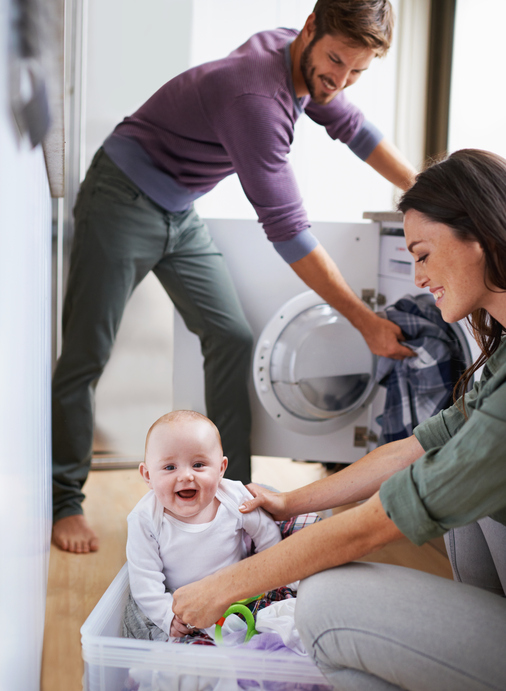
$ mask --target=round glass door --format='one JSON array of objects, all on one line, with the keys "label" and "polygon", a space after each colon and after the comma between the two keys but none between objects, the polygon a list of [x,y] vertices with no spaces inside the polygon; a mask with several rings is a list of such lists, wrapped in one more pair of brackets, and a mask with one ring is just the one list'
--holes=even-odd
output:
[{"label": "round glass door", "polygon": [[318,304],[302,311],[287,324],[273,345],[270,361],[270,378],[272,389],[284,409],[303,420],[312,421],[324,420],[347,414],[365,403],[375,385],[376,358],[372,354],[360,333],[341,315],[327,304]]}]

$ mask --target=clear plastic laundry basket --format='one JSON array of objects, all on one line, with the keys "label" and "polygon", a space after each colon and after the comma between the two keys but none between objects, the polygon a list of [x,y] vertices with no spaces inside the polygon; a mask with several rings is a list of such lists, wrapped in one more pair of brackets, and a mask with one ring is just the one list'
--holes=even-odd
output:
[{"label": "clear plastic laundry basket", "polygon": [[81,628],[82,653],[85,665],[83,687],[84,691],[236,691],[326,691],[332,688],[309,658],[295,656],[289,660],[274,653],[237,647],[233,648],[196,645],[187,645],[121,638],[122,615],[128,592],[128,572],[125,564]]}]

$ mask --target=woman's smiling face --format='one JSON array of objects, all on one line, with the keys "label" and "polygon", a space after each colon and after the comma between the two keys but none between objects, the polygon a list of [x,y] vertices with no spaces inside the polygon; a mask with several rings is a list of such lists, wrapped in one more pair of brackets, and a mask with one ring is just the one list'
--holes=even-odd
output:
[{"label": "woman's smiling face", "polygon": [[454,323],[480,308],[489,309],[491,300],[494,295],[485,284],[485,256],[481,246],[477,241],[461,241],[449,226],[433,221],[418,211],[411,209],[405,215],[404,224],[406,243],[408,249],[415,259],[415,282],[418,287],[428,288],[434,296],[443,318],[447,323]]}]

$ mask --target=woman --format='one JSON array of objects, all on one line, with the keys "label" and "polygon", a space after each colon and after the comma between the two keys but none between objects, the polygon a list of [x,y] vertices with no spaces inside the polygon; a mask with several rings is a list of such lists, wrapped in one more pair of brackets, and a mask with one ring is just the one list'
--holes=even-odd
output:
[{"label": "woman", "polygon": [[[216,620],[231,602],[302,578],[295,620],[307,649],[328,679],[339,689],[408,689],[412,691],[506,689],[506,387],[506,339],[502,340],[506,325],[506,161],[492,153],[464,149],[424,171],[401,200],[407,247],[416,259],[416,285],[430,289],[447,323],[469,316],[483,354],[462,380],[459,391],[465,391],[472,373],[485,362],[482,378],[464,398],[416,428],[412,437],[382,446],[341,472],[288,494],[275,494],[257,486],[250,486],[255,496],[242,511],[262,506],[278,519],[355,502],[359,505],[303,530],[270,549],[175,592],[174,611],[185,621],[202,628]],[[419,545],[444,533],[457,583],[403,567],[351,561],[404,536]]]}]

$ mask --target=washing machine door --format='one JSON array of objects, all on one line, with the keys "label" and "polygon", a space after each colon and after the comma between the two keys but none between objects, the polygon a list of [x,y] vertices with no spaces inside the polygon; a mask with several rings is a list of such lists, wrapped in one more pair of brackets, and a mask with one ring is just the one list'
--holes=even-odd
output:
[{"label": "washing machine door", "polygon": [[375,377],[376,360],[359,331],[345,318],[311,290],[290,300],[276,313],[265,327],[258,341],[254,357],[253,370],[255,387],[260,401],[271,417],[283,427],[303,434],[327,434],[347,425],[362,412],[376,391]]}]

